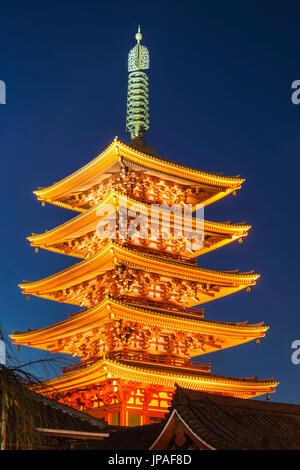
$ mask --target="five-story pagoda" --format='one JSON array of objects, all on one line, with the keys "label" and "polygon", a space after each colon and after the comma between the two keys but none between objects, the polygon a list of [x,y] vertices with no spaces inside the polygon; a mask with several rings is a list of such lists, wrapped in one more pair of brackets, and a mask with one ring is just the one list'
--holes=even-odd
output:
[{"label": "five-story pagoda", "polygon": [[144,134],[149,128],[148,78],[145,70],[149,69],[149,51],[141,43],[140,29],[136,35],[137,45],[130,51],[128,65],[129,75],[127,111],[127,129],[131,135],[131,144],[125,145],[116,138],[104,152],[82,168],[52,186],[34,192],[39,200],[80,212],[78,216],[59,226],[42,234],[28,237],[32,246],[79,258],[80,262],[47,278],[20,284],[23,293],[76,305],[83,309],[60,322],[47,327],[11,335],[14,343],[79,357],[81,362],[71,367],[64,367],[62,376],[45,382],[45,387],[36,390],[57,400],[96,416],[105,418],[109,424],[132,425],[146,424],[161,419],[167,413],[176,384],[187,388],[236,397],[249,398],[273,392],[277,384],[273,379],[235,378],[211,374],[210,364],[191,362],[191,357],[234,346],[263,337],[268,327],[260,324],[217,322],[205,319],[203,310],[196,306],[250,287],[256,283],[258,274],[207,270],[197,266],[197,256],[225,245],[246,236],[251,226],[202,221],[200,231],[197,217],[182,217],[187,206],[194,211],[237,191],[243,183],[243,179],[206,173],[173,163],[158,156],[144,141]]}]

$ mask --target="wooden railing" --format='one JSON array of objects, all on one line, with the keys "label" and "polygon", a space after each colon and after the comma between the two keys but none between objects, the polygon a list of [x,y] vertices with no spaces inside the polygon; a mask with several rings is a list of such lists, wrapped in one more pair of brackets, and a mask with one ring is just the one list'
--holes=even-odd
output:
[{"label": "wooden railing", "polygon": [[[210,373],[211,369],[211,364],[192,361],[187,359],[174,356],[158,354],[152,354],[145,351],[136,351],[124,350],[122,351],[111,351],[106,357],[113,360],[131,362],[138,362],[142,364],[163,365],[171,367],[195,369],[204,373]],[[95,358],[95,361],[83,362],[77,363],[70,366],[66,366],[62,367],[62,374],[71,373],[86,367],[94,363],[99,358]]]},{"label": "wooden railing", "polygon": [[210,373],[211,364],[192,361],[188,359],[174,356],[160,354],[152,354],[146,351],[136,351],[124,350],[122,351],[110,351],[109,357],[114,360],[120,360],[137,362],[157,364],[165,365],[174,367],[187,368],[197,369],[207,373]]},{"label": "wooden railing", "polygon": [[157,249],[152,249],[138,245],[135,244],[129,241],[124,246],[128,245],[134,247],[134,248],[139,250],[139,252],[151,255],[158,257],[165,258],[165,259],[183,263],[188,265],[197,266],[197,258],[195,254],[195,257],[190,258],[179,255],[174,254],[167,251]]},{"label": "wooden railing", "polygon": [[182,315],[189,314],[187,315],[197,316],[197,318],[204,318],[204,309],[195,307],[184,307],[174,304],[166,302],[159,302],[144,298],[136,298],[132,297],[122,296],[120,300],[129,305],[157,311],[157,312],[162,311],[166,313],[172,313],[176,315]]},{"label": "wooden railing", "polygon": [[62,374],[65,374],[73,372],[81,369],[93,364],[96,361],[90,361],[88,362],[81,362],[73,364],[69,366],[64,366],[61,368],[62,372]]}]

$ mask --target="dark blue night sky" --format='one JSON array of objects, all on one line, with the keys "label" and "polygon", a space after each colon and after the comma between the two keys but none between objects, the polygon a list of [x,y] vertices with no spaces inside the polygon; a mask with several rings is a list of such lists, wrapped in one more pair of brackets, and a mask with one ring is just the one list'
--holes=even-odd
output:
[{"label": "dark blue night sky", "polygon": [[[2,2],[0,41],[0,77],[7,85],[7,105],[0,105],[1,199],[1,324],[8,335],[14,329],[39,328],[66,318],[68,312],[78,311],[78,307],[35,298],[28,302],[17,286],[19,282],[49,275],[73,264],[75,259],[41,250],[36,255],[25,238],[33,232],[42,233],[77,214],[54,206],[42,207],[31,192],[39,186],[48,186],[81,167],[108,146],[116,135],[126,143],[125,122],[127,85],[127,54],[134,44],[137,25],[141,24],[144,44],[149,47],[151,56],[150,84],[151,128],[146,141],[162,156],[202,170],[244,176],[246,181],[236,197],[230,196],[206,208],[206,219],[250,223],[253,229],[242,245],[235,243],[199,258],[200,266],[214,269],[247,271],[253,269],[262,275],[249,295],[244,291],[204,305],[206,317],[213,320],[264,322],[271,328],[259,346],[255,342],[201,357],[202,361],[212,361],[214,373],[232,376],[276,377],[281,383],[271,400],[299,403],[300,367],[291,363],[291,343],[300,337],[299,304],[299,222],[298,209],[299,193],[300,107],[291,102],[291,83],[300,78],[299,32],[300,6],[297,1],[179,1],[62,1],[52,2]],[[22,347],[17,356],[22,362],[46,357],[42,351]]]}]

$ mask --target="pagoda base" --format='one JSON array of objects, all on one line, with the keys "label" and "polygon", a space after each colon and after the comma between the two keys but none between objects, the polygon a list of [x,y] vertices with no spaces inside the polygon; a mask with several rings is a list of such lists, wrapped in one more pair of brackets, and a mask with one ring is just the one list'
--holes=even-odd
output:
[{"label": "pagoda base", "polygon": [[115,379],[111,380],[105,380],[98,385],[88,386],[85,391],[77,389],[58,394],[51,394],[51,398],[87,413],[97,418],[103,418],[109,425],[134,426],[149,424],[160,421],[168,413],[174,390],[163,386],[155,385],[147,385],[140,382],[126,381],[122,379]]},{"label": "pagoda base", "polygon": [[[155,423],[155,422],[159,422],[168,414],[169,410],[164,406],[160,407],[157,405],[150,406],[145,408],[142,404],[138,405],[134,405],[129,403],[123,403],[125,404],[108,405],[98,408],[86,409],[83,411],[99,419],[104,419],[109,425],[124,426],[137,426]],[[152,401],[167,401],[167,399],[161,400],[160,398],[166,394],[163,392],[157,399]]]},{"label": "pagoda base", "polygon": [[243,378],[234,378],[214,375],[197,367],[185,367],[169,366],[165,364],[145,363],[134,361],[118,361],[104,357],[94,363],[78,368],[72,372],[65,373],[60,377],[44,382],[42,386],[34,386],[33,390],[57,401],[99,418],[104,418],[110,425],[135,426],[151,423],[163,418],[168,412],[171,405],[172,397],[177,385],[186,388],[222,395],[233,396],[241,398],[252,398],[257,396],[274,392],[278,383],[272,378],[258,381],[257,377]]}]

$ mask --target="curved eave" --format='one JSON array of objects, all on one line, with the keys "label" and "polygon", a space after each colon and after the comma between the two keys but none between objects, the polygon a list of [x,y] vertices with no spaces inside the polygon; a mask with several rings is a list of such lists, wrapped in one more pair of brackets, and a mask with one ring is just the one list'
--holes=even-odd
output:
[{"label": "curved eave", "polygon": [[[38,199],[47,201],[51,203],[56,203],[55,199],[61,198],[89,179],[102,172],[122,157],[126,158],[133,162],[167,174],[188,180],[193,184],[202,184],[213,185],[220,188],[223,193],[211,198],[210,203],[240,188],[245,179],[235,177],[225,177],[210,173],[200,171],[175,163],[164,160],[135,150],[119,141],[115,140],[109,146],[106,150],[90,162],[72,174],[51,186],[34,191]],[[74,209],[74,207],[69,208]]]},{"label": "curved eave", "polygon": [[202,375],[185,371],[177,373],[170,372],[164,368],[164,371],[135,365],[133,366],[110,360],[105,359],[97,362],[92,365],[78,371],[65,374],[61,377],[44,382],[42,387],[35,386],[34,391],[44,394],[54,392],[62,392],[78,388],[84,388],[89,385],[98,384],[102,381],[109,379],[117,379],[132,380],[147,384],[160,385],[174,389],[175,383],[184,388],[220,394],[225,394],[245,398],[249,398],[268,393],[274,392],[276,387],[279,383],[271,379],[260,380],[242,379],[204,374]]},{"label": "curved eave", "polygon": [[[235,235],[229,238],[225,238],[220,241],[215,243],[208,247],[199,249],[201,250],[196,250],[192,253],[184,253],[187,259],[192,259],[207,253],[218,249],[247,236],[247,232],[242,235]],[[66,250],[49,245],[46,246],[42,244],[36,243],[31,243],[32,247],[43,249],[49,251],[60,254],[84,260],[90,257],[85,254],[81,251],[75,251]],[[157,256],[161,256],[162,259],[164,259],[164,252],[160,252],[160,250],[157,250]],[[140,247],[137,245],[128,245],[133,248],[137,249]],[[166,256],[168,253],[166,251]],[[99,252],[94,253],[98,254]],[[165,258],[168,259],[168,257]]]},{"label": "curved eave", "polygon": [[46,350],[51,350],[49,344],[54,341],[58,341],[62,339],[80,334],[88,334],[93,330],[102,326],[107,322],[114,320],[125,320],[134,321],[146,326],[163,328],[173,331],[182,331],[193,334],[199,334],[216,336],[228,342],[222,349],[247,342],[264,336],[269,327],[261,324],[255,325],[236,324],[223,322],[216,322],[207,320],[186,318],[179,316],[156,312],[151,311],[135,307],[128,306],[124,303],[109,299],[105,299],[101,304],[82,312],[72,316],[65,320],[49,326],[39,329],[10,335],[14,343]]},{"label": "curved eave", "polygon": [[[97,224],[100,220],[99,213],[108,204],[111,210],[117,204],[126,204],[129,208],[132,203],[147,216],[152,209],[150,204],[142,203],[138,201],[119,194],[118,192],[113,192],[103,201],[89,210],[42,234],[37,234],[27,237],[32,246],[47,249],[51,249],[53,244],[63,243],[66,239],[74,237],[74,233],[78,233],[82,236],[91,231],[96,229]],[[245,237],[251,227],[250,225],[222,223],[209,221],[204,220],[204,232],[214,234],[223,235],[229,238],[226,242],[221,241],[221,245],[228,243],[238,238]],[[196,226],[196,219],[193,217],[191,225],[187,219],[185,226],[195,230]],[[210,251],[212,249],[204,249],[204,252]],[[171,222],[176,223],[176,218]],[[178,223],[182,222],[180,217]],[[173,219],[171,214],[171,219]]]},{"label": "curved eave", "polygon": [[143,254],[127,248],[121,247],[115,243],[110,242],[102,251],[93,257],[87,259],[53,275],[43,279],[33,282],[23,283],[19,285],[23,293],[44,296],[58,289],[66,288],[92,278],[100,274],[112,269],[117,265],[124,264],[128,266],[146,271],[168,276],[204,283],[213,283],[220,286],[226,287],[234,291],[242,289],[250,285],[254,285],[260,275],[256,274],[216,271],[189,266],[157,257]]},{"label": "curved eave", "polygon": [[[205,207],[233,193],[239,189],[241,189],[241,184],[240,186],[226,189],[221,188],[217,193],[212,195],[200,203],[192,205],[192,210],[195,211],[199,209],[203,206]],[[58,200],[47,198],[43,198],[38,195],[37,199],[44,202],[55,205],[59,207],[81,213],[84,213],[90,210],[89,208],[85,208],[79,205],[72,205],[67,202],[67,200],[63,201],[64,200]],[[35,194],[35,190],[33,193]]]}]

